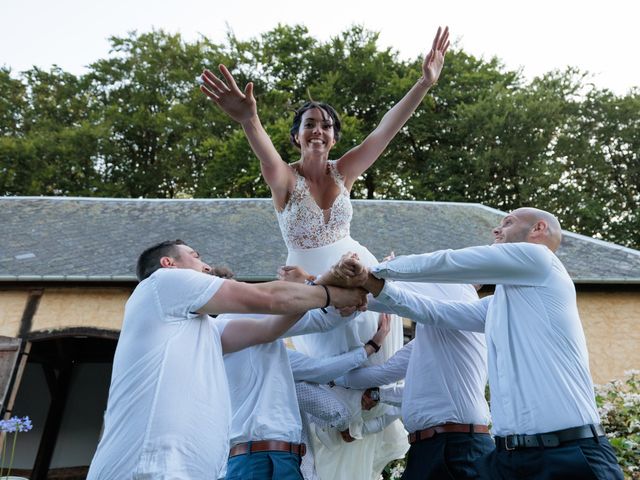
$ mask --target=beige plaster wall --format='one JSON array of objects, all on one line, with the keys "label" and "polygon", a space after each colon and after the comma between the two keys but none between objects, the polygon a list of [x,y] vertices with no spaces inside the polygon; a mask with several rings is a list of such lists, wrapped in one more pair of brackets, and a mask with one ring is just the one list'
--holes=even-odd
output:
[{"label": "beige plaster wall", "polygon": [[10,291],[0,291],[0,336],[17,337],[19,332],[21,319],[28,299],[28,291]]},{"label": "beige plaster wall", "polygon": [[577,302],[587,341],[589,351],[591,372],[595,383],[605,383],[615,378],[623,378],[625,370],[640,369],[640,292],[578,292]]},{"label": "beige plaster wall", "polygon": [[47,288],[44,292],[36,313],[33,319],[31,331],[56,330],[64,328],[93,328],[113,330],[117,330],[121,328],[125,304],[131,292],[128,288],[79,288],[65,289]]}]

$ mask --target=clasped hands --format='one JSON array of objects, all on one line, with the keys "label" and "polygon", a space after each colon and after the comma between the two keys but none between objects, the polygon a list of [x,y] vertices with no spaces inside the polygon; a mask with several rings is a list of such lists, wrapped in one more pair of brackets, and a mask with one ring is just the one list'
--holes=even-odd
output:
[{"label": "clasped hands", "polygon": [[363,288],[368,277],[369,273],[367,268],[361,263],[357,254],[349,252],[342,256],[338,262],[332,266],[329,270],[318,277],[314,277],[298,266],[283,266],[278,269],[278,277],[282,280],[302,283],[311,281],[315,284],[348,288],[356,288],[360,289],[365,300],[361,305],[339,309],[342,316],[348,316],[357,310],[362,311],[366,310],[366,292]]},{"label": "clasped hands", "polygon": [[349,288],[359,287],[362,288],[365,284],[369,273],[367,268],[361,263],[356,253],[348,252],[341,257],[339,261],[330,268],[329,271],[318,277],[311,275],[299,266],[283,266],[278,269],[278,275],[279,279],[298,283],[303,283],[306,281],[312,281],[317,284],[323,284],[329,286],[335,286]]},{"label": "clasped hands", "polygon": [[323,279],[330,285],[345,287],[354,287],[365,288],[369,274],[369,270],[361,263],[357,254],[349,252],[342,256],[338,263],[332,266],[328,273],[323,275]]}]

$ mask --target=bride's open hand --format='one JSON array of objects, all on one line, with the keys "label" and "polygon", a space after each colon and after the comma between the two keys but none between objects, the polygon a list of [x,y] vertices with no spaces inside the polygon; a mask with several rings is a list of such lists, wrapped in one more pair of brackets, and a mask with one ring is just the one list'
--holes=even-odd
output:
[{"label": "bride's open hand", "polygon": [[246,86],[244,92],[239,89],[233,77],[225,65],[220,64],[219,69],[226,81],[226,83],[206,68],[201,75],[202,83],[199,89],[206,95],[234,120],[240,123],[249,120],[257,115],[256,101],[253,95],[253,83],[249,82]]},{"label": "bride's open hand", "polygon": [[427,54],[423,63],[423,74],[424,82],[429,86],[431,86],[437,82],[444,64],[444,58],[449,45],[449,31],[448,27],[445,27],[444,32],[440,26],[439,28],[433,42],[432,48],[428,54]]}]

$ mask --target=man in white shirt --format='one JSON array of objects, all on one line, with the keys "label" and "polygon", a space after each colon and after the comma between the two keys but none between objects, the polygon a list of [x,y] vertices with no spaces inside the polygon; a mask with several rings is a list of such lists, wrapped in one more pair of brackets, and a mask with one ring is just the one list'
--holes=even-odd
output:
[{"label": "man in white shirt", "polygon": [[[383,364],[356,369],[337,380],[336,384],[356,388],[378,387],[406,379],[402,400],[402,419],[409,436],[410,447],[403,480],[437,480],[445,478],[466,479],[477,478],[478,472],[474,463],[477,458],[494,451],[494,444],[489,433],[489,409],[485,397],[487,378],[487,349],[483,333],[456,330],[417,323],[414,339]],[[397,282],[397,286],[407,291],[446,301],[473,302],[479,298],[473,285]],[[368,308],[378,311],[390,311],[389,307],[371,299]]]},{"label": "man in white shirt", "polygon": [[[210,275],[211,267],[202,261],[196,251],[179,240],[164,242],[145,250],[138,259],[137,274],[140,282],[127,302],[121,332],[115,355],[103,435],[91,465],[88,480],[152,479],[156,480],[217,478],[227,458],[230,413],[228,387],[222,359],[223,353],[235,351],[257,343],[273,341],[293,325],[304,311],[330,304],[340,307],[361,303],[360,293],[354,290],[301,285],[280,281],[251,285]],[[259,320],[245,319],[230,326],[220,336],[215,320],[208,315],[224,312],[288,314]]]},{"label": "man in white shirt", "polygon": [[[302,441],[302,424],[290,358],[282,338],[272,342],[254,346],[224,356],[224,363],[229,382],[232,412],[229,459],[226,480],[251,478],[255,480],[301,480],[302,476],[300,469],[301,461],[308,448]],[[363,363],[375,350],[369,344],[335,357],[316,359],[299,354],[295,361],[298,372],[296,379],[326,383]],[[283,335],[287,337],[328,331],[349,320],[341,317],[337,311],[312,310],[308,312]],[[222,333],[243,317],[235,313],[218,316],[219,329]],[[380,345],[389,331],[388,327],[379,329],[372,341]],[[253,315],[257,320],[263,316]]]},{"label": "man in white shirt", "polygon": [[[481,458],[478,464],[484,479],[623,479],[622,473],[600,423],[596,407],[585,339],[577,308],[575,288],[563,265],[554,254],[561,242],[561,230],[558,220],[547,212],[531,208],[520,208],[507,215],[494,231],[495,245],[440,251],[429,254],[400,257],[373,267],[369,273],[353,259],[345,261],[346,272],[357,277],[348,283],[360,284],[399,314],[439,327],[484,332],[487,340],[493,430],[497,447],[495,452]],[[402,290],[384,279],[430,282],[496,284],[495,294],[472,303],[442,302]]]}]

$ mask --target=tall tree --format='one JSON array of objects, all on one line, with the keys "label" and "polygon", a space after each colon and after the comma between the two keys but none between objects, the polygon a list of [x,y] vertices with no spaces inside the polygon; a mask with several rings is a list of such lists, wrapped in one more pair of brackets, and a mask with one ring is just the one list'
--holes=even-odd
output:
[{"label": "tall tree", "polygon": [[210,109],[204,109],[200,93],[194,79],[212,57],[219,56],[220,48],[204,38],[192,44],[184,42],[179,35],[171,35],[159,30],[139,35],[134,32],[123,38],[111,37],[112,55],[91,65],[88,76],[93,121],[105,130],[105,135],[101,138],[98,151],[97,166],[105,182],[101,195],[141,197],[174,197],[181,193],[192,193],[198,183],[205,161],[197,147],[207,135],[214,133],[216,126],[216,113]]},{"label": "tall tree", "polygon": [[93,160],[95,155],[98,132],[88,120],[86,90],[81,79],[54,66],[49,72],[34,68],[24,73],[22,81],[18,81],[22,86],[23,100],[14,111],[14,135],[4,137],[0,150],[4,173],[0,181],[5,194],[42,195],[94,195],[99,183]]},{"label": "tall tree", "polygon": [[[15,76],[7,67],[0,69],[0,191],[6,195],[82,195],[173,198],[179,196],[221,197],[267,197],[270,193],[260,174],[260,167],[240,128],[201,94],[193,78],[205,67],[215,69],[220,62],[230,67],[241,88],[253,80],[261,118],[284,161],[296,161],[300,154],[289,142],[289,127],[295,108],[310,98],[334,104],[343,119],[343,137],[334,149],[335,158],[362,141],[389,108],[403,96],[420,75],[421,58],[410,61],[401,60],[393,49],[378,47],[378,34],[356,25],[325,42],[313,38],[304,26],[281,26],[244,41],[230,33],[221,45],[203,38],[190,42],[162,30],[111,38],[111,54],[89,66],[89,73],[78,78],[55,67],[48,72],[36,69]],[[571,68],[526,81],[520,72],[507,70],[497,59],[482,60],[455,48],[449,52],[441,79],[378,161],[355,184],[351,195],[357,198],[383,198],[478,202],[506,210],[522,205],[535,205],[558,213],[565,227],[640,249],[640,159],[640,94],[637,89],[622,97],[592,86],[585,74]]]}]

